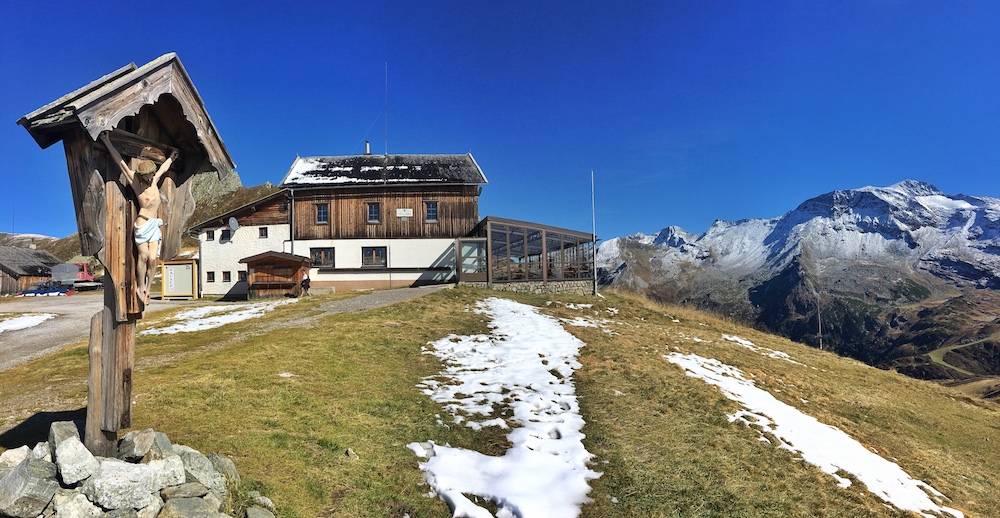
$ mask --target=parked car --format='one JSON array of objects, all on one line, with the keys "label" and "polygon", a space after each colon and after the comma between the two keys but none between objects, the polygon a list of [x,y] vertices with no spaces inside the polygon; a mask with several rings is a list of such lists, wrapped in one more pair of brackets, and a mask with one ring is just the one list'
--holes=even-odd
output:
[{"label": "parked car", "polygon": [[51,281],[35,282],[27,289],[20,292],[17,296],[66,296],[75,294],[75,290],[71,287],[67,287]]}]

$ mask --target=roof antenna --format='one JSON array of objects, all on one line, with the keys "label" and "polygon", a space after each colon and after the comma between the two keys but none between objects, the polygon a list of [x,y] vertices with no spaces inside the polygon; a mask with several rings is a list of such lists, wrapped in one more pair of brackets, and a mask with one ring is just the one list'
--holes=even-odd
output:
[{"label": "roof antenna", "polygon": [[384,131],[385,145],[385,156],[388,157],[388,65],[385,61],[385,94],[384,117],[384,123],[385,127]]}]

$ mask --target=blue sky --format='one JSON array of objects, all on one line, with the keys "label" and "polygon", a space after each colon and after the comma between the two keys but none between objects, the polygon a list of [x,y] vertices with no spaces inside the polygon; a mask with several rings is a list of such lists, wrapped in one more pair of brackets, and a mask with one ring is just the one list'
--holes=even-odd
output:
[{"label": "blue sky", "polygon": [[[1000,197],[1000,1],[711,1],[618,2],[391,2],[0,2],[0,231],[66,236],[76,229],[62,145],[40,150],[16,119],[132,61],[140,65],[168,52],[178,53],[237,165],[244,185],[279,182],[296,156],[360,154],[367,138],[375,153],[396,153],[473,153],[489,179],[480,202],[480,214],[527,220],[586,231],[590,229],[590,171],[596,174],[597,233],[603,239],[675,225],[701,233],[715,220],[779,216],[808,198],[837,189],[889,185],[908,178],[928,181],[947,193]],[[388,132],[383,116],[388,89]]]}]

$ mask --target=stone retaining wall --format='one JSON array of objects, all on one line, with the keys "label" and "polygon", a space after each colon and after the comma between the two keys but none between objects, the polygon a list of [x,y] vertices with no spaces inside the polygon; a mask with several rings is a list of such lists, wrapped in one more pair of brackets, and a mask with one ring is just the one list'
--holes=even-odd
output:
[{"label": "stone retaining wall", "polygon": [[460,284],[474,287],[485,288],[491,288],[498,291],[504,291],[521,293],[540,294],[558,294],[593,295],[593,280],[578,280],[576,281],[555,281],[551,282],[535,281],[508,282],[504,283],[496,282],[490,286],[485,282],[464,282]]}]

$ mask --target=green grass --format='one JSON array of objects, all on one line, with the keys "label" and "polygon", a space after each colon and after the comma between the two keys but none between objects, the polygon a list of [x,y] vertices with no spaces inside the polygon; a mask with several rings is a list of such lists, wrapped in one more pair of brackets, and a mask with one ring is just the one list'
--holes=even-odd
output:
[{"label": "green grass", "polygon": [[[952,498],[951,505],[976,516],[1000,516],[1000,492],[995,483],[995,468],[1000,462],[1000,415],[998,405],[968,398],[940,386],[879,370],[686,309],[662,307],[638,298],[608,294],[606,298],[525,296],[460,288],[439,292],[411,302],[362,313],[326,316],[300,328],[281,327],[282,321],[318,313],[321,303],[345,295],[315,296],[281,307],[263,318],[198,333],[138,337],[134,391],[133,428],[153,428],[202,451],[224,453],[234,460],[248,489],[258,490],[275,501],[282,517],[345,516],[449,516],[446,504],[428,497],[417,459],[404,445],[429,440],[500,456],[507,447],[506,433],[438,425],[436,414],[448,423],[450,417],[416,387],[422,378],[440,372],[440,362],[420,347],[443,336],[486,332],[485,317],[466,309],[486,296],[510,297],[557,316],[574,317],[588,312],[566,309],[560,302],[587,302],[612,321],[615,336],[593,328],[567,328],[585,342],[574,379],[586,425],[586,448],[595,455],[592,467],[604,475],[591,482],[593,502],[582,509],[585,517],[629,516],[903,516],[857,486],[844,490],[833,479],[758,438],[757,432],[726,417],[738,407],[703,381],[689,377],[662,356],[673,350],[716,358],[754,376],[755,383],[785,402],[844,431]],[[0,429],[12,429],[33,413],[76,410],[86,396],[87,349],[81,345],[0,374]],[[739,335],[761,346],[783,351],[808,367],[769,358],[720,339],[722,333]],[[145,326],[161,318],[151,314]],[[617,317],[604,310],[617,307]]]}]

